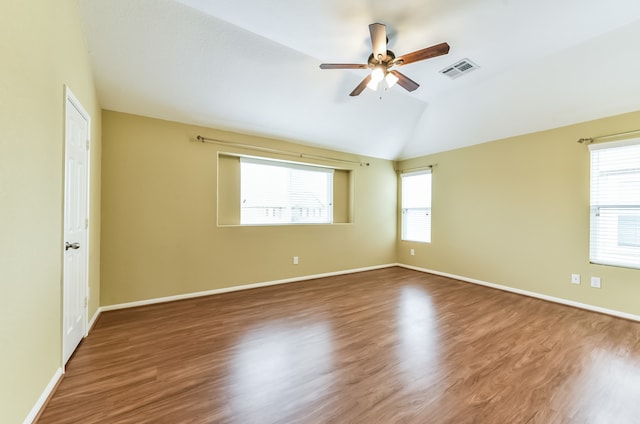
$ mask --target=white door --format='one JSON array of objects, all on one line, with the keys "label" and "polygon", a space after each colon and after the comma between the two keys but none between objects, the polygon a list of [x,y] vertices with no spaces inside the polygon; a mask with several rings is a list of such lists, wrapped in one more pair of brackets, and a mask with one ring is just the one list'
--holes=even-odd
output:
[{"label": "white door", "polygon": [[89,119],[88,115],[67,87],[66,91],[65,124],[65,174],[64,207],[64,241],[63,290],[63,365],[66,363],[86,333],[87,317],[88,263],[88,179]]}]

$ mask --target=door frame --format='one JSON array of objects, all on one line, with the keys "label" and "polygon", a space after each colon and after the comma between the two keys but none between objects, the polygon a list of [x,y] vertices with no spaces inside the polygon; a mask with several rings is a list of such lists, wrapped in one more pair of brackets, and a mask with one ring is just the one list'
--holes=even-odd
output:
[{"label": "door frame", "polygon": [[[83,309],[82,327],[83,338],[88,335],[88,304],[90,294],[89,279],[90,234],[89,227],[90,220],[91,166],[91,117],[71,90],[68,85],[64,84],[64,130],[63,149],[64,153],[63,160],[63,194],[62,245],[64,245],[65,240],[65,225],[66,203],[65,198],[66,182],[68,177],[67,172],[67,155],[66,148],[68,133],[68,124],[69,108],[73,106],[87,122],[87,141],[86,158],[87,162],[86,185],[86,214],[87,224],[83,243],[86,247],[85,268],[85,273],[84,277],[85,283],[85,305]],[[65,310],[65,274],[64,270],[65,262],[63,249],[62,256],[61,313],[61,365],[62,371],[64,374],[66,364],[64,359],[65,343],[65,330],[64,326]]]}]

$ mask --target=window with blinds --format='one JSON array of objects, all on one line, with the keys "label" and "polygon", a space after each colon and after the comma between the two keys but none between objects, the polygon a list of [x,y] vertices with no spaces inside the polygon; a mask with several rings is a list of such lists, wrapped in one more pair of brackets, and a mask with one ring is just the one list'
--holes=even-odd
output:
[{"label": "window with blinds", "polygon": [[640,139],[590,145],[591,159],[591,208],[590,231],[590,259],[592,263],[636,268],[640,268]]},{"label": "window with blinds", "polygon": [[402,240],[424,242],[431,242],[431,189],[432,175],[430,170],[401,174],[401,196],[402,200],[401,204],[402,214]]},{"label": "window with blinds", "polygon": [[333,199],[333,169],[316,166],[243,157],[240,161],[240,193],[240,225],[311,224],[332,223],[333,215],[332,207]]}]

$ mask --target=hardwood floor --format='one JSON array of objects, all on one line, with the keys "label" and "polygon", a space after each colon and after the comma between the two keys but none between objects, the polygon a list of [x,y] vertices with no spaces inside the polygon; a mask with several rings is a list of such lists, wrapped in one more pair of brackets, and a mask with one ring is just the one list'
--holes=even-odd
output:
[{"label": "hardwood floor", "polygon": [[65,377],[39,419],[39,424],[60,423],[493,423],[640,423],[640,324],[406,269],[392,268],[104,313],[68,364]]}]

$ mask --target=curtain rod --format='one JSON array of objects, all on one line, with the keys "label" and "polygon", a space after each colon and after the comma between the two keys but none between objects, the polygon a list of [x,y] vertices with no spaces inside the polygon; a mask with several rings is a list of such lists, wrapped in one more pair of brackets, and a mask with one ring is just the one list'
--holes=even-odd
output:
[{"label": "curtain rod", "polygon": [[640,134],[640,130],[634,130],[630,131],[612,134],[600,136],[589,138],[581,138],[576,142],[583,144],[591,144],[605,139],[614,138],[630,135],[636,134]]},{"label": "curtain rod", "polygon": [[205,137],[198,135],[197,140],[203,143],[222,144],[254,150],[279,154],[302,158],[322,160],[327,160],[337,162],[356,164],[363,166],[370,166],[370,162],[355,161],[330,157],[318,155],[308,154],[304,153],[272,148],[258,146],[235,142],[228,141]]}]

